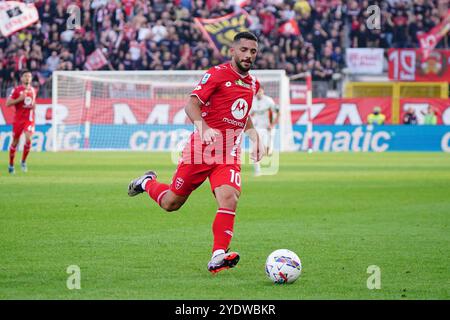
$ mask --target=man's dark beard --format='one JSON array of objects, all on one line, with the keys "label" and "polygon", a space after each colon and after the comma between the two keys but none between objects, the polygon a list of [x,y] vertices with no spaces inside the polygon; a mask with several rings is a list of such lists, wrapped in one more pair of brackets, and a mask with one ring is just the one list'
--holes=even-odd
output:
[{"label": "man's dark beard", "polygon": [[251,68],[253,65],[253,63],[250,63],[250,66],[247,68],[246,68],[243,66],[242,66],[240,62],[236,60],[236,64],[239,69],[243,72],[248,72]]}]

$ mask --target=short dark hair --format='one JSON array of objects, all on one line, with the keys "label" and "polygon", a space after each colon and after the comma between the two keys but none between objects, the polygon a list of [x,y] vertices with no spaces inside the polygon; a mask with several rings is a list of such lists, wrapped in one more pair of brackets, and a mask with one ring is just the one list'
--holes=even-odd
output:
[{"label": "short dark hair", "polygon": [[31,71],[26,69],[25,69],[20,72],[20,76],[21,78],[24,74],[29,73],[31,74]]},{"label": "short dark hair", "polygon": [[241,39],[245,39],[252,40],[258,42],[258,39],[256,35],[251,32],[247,31],[243,31],[236,34],[233,40],[233,42],[236,42],[240,40]]}]

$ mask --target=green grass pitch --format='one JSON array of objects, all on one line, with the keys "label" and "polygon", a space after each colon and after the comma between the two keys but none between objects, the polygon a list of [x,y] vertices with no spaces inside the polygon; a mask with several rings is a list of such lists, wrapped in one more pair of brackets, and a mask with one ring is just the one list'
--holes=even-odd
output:
[{"label": "green grass pitch", "polygon": [[[145,194],[132,198],[127,197],[127,186],[130,180],[148,169],[157,169],[160,181],[169,182],[175,168],[168,153],[95,152],[75,153],[31,153],[29,161],[29,172],[24,175],[16,165],[17,175],[9,176],[7,172],[7,152],[2,152],[0,160],[4,165],[0,175],[0,299],[450,299],[450,153],[346,153],[282,154],[279,175],[253,178],[251,165],[243,165],[243,190],[237,212],[232,249],[240,252],[241,260],[237,267],[212,276],[206,269],[212,242],[211,225],[215,214],[216,204],[207,181],[195,192],[179,212],[165,213]],[[299,280],[292,285],[274,285],[265,277],[264,262],[269,253],[278,248],[287,248],[296,252],[302,260],[303,272]],[[69,290],[66,286],[69,265],[78,265],[81,271],[81,290]],[[381,289],[368,290],[367,285],[367,267],[377,265],[381,271]]]}]

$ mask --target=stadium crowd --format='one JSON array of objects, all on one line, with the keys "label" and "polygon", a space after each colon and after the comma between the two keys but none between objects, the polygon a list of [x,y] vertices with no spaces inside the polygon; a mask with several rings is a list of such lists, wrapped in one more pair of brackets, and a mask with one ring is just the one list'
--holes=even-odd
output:
[{"label": "stadium crowd", "polygon": [[[76,1],[58,0],[35,0],[40,18],[39,22],[6,38],[0,36],[0,85],[2,97],[17,79],[18,71],[26,68],[33,72],[33,85],[44,87],[54,70],[83,70],[87,57],[97,49],[101,49],[108,62],[102,70],[204,70],[221,61],[194,23],[194,18],[213,18],[222,16],[243,8],[249,14],[250,30],[259,36],[260,42],[260,53],[256,63],[258,69],[285,69],[289,75],[311,70],[315,81],[328,81],[345,66],[344,52],[346,47],[419,47],[416,34],[430,29],[442,20],[442,11],[438,10],[442,0],[398,0],[382,1],[354,0],[255,0],[249,1],[227,0],[177,0],[173,1],[153,0],[80,0]],[[373,3],[381,7],[381,30],[368,30],[365,23],[368,16],[365,9]],[[71,16],[67,13],[68,6],[75,3],[81,10],[81,28],[73,30],[66,28],[67,19]],[[291,19],[296,19],[301,35],[292,35],[280,33],[280,26]],[[49,94],[45,89],[40,91],[41,97]],[[441,43],[449,43],[447,39]]]}]

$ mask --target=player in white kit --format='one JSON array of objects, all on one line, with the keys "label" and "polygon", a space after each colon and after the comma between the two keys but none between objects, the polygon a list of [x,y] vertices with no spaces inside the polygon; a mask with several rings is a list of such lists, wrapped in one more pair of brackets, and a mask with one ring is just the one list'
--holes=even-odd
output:
[{"label": "player in white kit", "polygon": [[[265,95],[262,86],[255,96],[253,100],[252,108],[250,114],[255,128],[258,132],[261,139],[266,147],[266,153],[269,157],[272,153],[273,149],[273,140],[274,128],[278,122],[279,116],[279,107],[275,103],[273,99],[267,95]],[[259,176],[261,173],[261,167],[259,162],[254,162],[254,172],[255,176]]]}]

